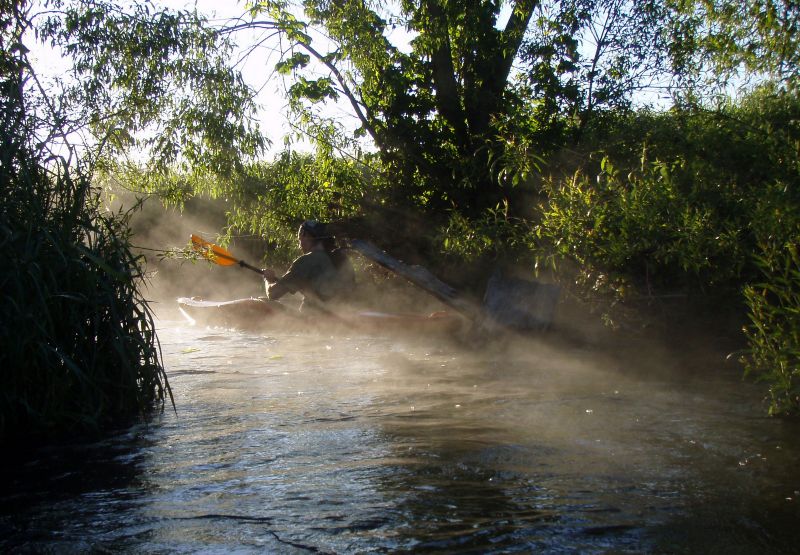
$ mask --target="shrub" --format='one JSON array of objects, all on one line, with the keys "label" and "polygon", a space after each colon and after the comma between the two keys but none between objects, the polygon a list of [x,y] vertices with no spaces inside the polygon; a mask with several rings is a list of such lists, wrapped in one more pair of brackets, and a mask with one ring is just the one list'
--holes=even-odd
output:
[{"label": "shrub", "polygon": [[744,294],[750,311],[750,325],[744,329],[750,348],[742,358],[747,373],[768,384],[770,400],[769,411],[770,415],[800,415],[800,256],[798,252],[799,240],[784,248],[775,250],[765,249],[765,254],[758,259],[765,276],[765,282],[746,286]]},{"label": "shrub", "polygon": [[564,181],[546,180],[544,186],[548,201],[542,208],[541,220],[536,230],[537,240],[547,246],[551,257],[575,260],[582,269],[581,282],[596,290],[612,291],[622,298],[630,285],[649,294],[670,290],[702,287],[733,279],[741,265],[742,255],[738,250],[739,230],[711,206],[693,202],[693,198],[682,193],[673,176],[674,167],[659,161],[649,163],[644,160],[638,170],[624,173],[616,169],[606,157],[601,164],[601,174],[594,180],[579,172]]}]

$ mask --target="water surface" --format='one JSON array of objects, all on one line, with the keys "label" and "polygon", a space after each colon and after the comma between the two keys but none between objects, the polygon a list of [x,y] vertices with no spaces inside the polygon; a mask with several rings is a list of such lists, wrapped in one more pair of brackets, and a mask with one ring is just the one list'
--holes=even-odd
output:
[{"label": "water surface", "polygon": [[601,358],[589,349],[550,347],[533,339],[467,350],[429,338],[329,337],[247,333],[161,321],[160,337],[177,408],[150,423],[123,430],[101,441],[22,452],[7,458],[0,516],[0,547],[4,552],[291,553],[445,552],[476,553],[709,553],[793,553],[800,540],[800,427],[764,416],[763,389],[746,383],[724,363],[689,373],[669,368],[669,361],[627,363]]}]

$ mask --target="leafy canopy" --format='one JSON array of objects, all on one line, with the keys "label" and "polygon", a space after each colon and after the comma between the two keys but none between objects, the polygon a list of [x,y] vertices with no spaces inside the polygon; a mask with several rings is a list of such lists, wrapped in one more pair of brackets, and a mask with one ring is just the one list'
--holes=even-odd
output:
[{"label": "leafy canopy", "polygon": [[152,171],[164,173],[169,169],[229,176],[247,159],[258,155],[266,144],[256,125],[253,92],[230,63],[231,44],[207,25],[206,20],[195,12],[156,9],[151,1],[128,4],[111,0],[80,2],[57,0],[46,3],[53,9],[46,12],[38,28],[39,35],[61,51],[72,64],[69,79],[59,81],[59,97],[71,111],[69,125],[73,131],[88,131],[93,138],[90,143],[95,154],[107,163],[125,154],[138,163],[146,162]]}]

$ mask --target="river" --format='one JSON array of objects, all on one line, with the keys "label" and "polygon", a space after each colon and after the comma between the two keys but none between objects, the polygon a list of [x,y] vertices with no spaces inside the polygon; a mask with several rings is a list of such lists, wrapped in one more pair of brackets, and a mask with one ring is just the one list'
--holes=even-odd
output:
[{"label": "river", "polygon": [[6,454],[0,517],[0,548],[3,552],[100,553],[701,553],[790,553],[800,544],[800,426],[764,416],[763,388],[746,382],[725,363],[688,373],[670,367],[669,361],[625,363],[581,347],[559,347],[532,339],[468,349],[427,338],[258,334],[190,326],[178,321],[160,321],[160,338],[177,410],[95,441]]}]

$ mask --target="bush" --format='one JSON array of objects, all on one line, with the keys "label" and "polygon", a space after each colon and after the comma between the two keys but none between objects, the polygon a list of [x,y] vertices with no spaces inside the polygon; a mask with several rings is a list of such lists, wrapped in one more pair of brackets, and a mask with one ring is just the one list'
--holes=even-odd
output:
[{"label": "bush", "polygon": [[542,207],[541,220],[536,230],[537,240],[546,245],[552,257],[575,260],[582,269],[580,282],[597,291],[612,292],[622,298],[631,286],[647,294],[712,286],[735,279],[744,255],[738,250],[739,232],[733,222],[729,222],[711,206],[699,203],[681,192],[673,175],[673,167],[663,162],[643,162],[638,170],[622,173],[606,157],[601,164],[601,174],[594,180],[579,172],[563,182],[551,179],[543,185],[549,201]]},{"label": "bush", "polygon": [[619,118],[611,131],[593,130],[596,151],[582,169],[569,178],[545,180],[540,222],[536,228],[537,249],[555,261],[576,261],[579,268],[578,283],[586,290],[611,294],[614,302],[633,296],[680,292],[698,299],[715,299],[717,307],[741,306],[749,311],[750,324],[744,329],[749,348],[743,359],[747,374],[769,383],[771,414],[798,414],[800,407],[798,375],[800,355],[800,270],[797,247],[800,243],[800,191],[797,187],[800,165],[800,94],[766,84],[737,102],[729,102],[712,111],[694,106],[658,114],[646,111]]},{"label": "bush", "polygon": [[749,285],[745,288],[745,296],[750,312],[751,324],[744,329],[750,348],[742,359],[747,373],[768,384],[770,398],[769,411],[770,415],[800,415],[800,256],[798,252],[799,240],[783,249],[768,251],[758,260],[766,279],[761,283]]}]

